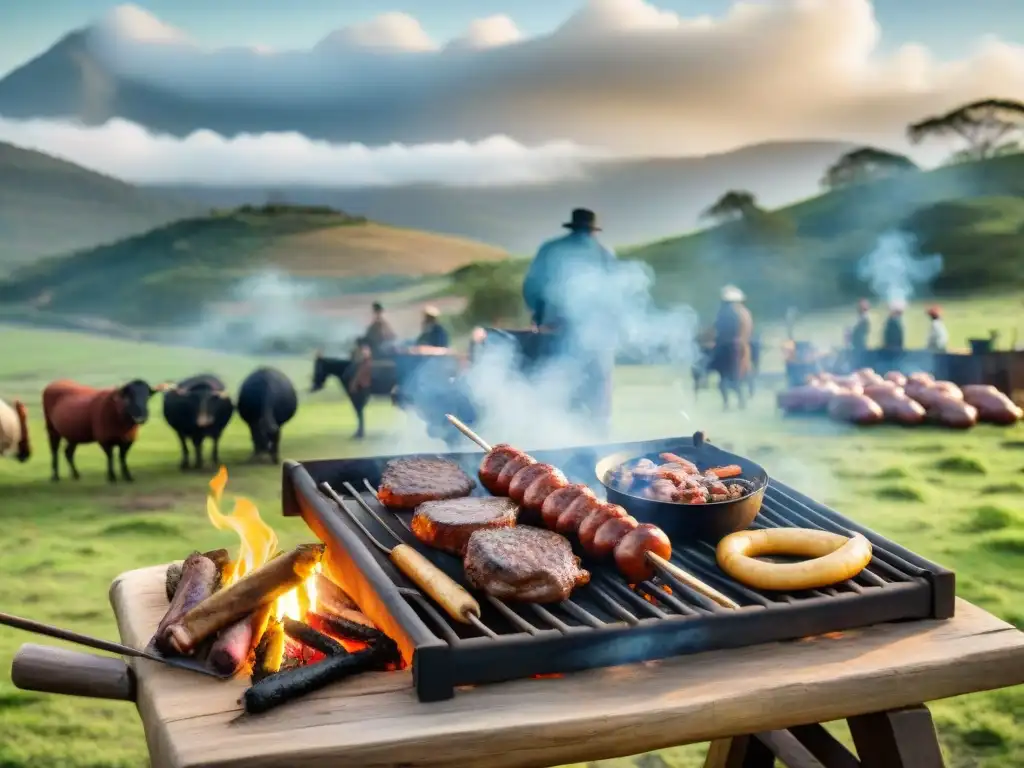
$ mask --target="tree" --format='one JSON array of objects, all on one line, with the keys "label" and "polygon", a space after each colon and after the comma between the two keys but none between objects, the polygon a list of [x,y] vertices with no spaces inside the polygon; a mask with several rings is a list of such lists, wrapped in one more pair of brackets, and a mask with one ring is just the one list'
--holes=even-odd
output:
[{"label": "tree", "polygon": [[730,190],[721,196],[716,202],[703,212],[702,218],[724,221],[738,218],[743,219],[748,219],[760,210],[755,197],[751,192],[740,190]]},{"label": "tree", "polygon": [[969,103],[940,116],[926,118],[909,126],[907,130],[909,140],[915,145],[930,138],[953,136],[960,138],[967,143],[967,147],[956,154],[960,158],[976,160],[1003,154],[1024,134],[1024,103],[1002,99],[987,99]]},{"label": "tree", "polygon": [[826,171],[821,183],[823,187],[830,189],[891,176],[898,173],[918,170],[917,164],[904,155],[872,147],[863,147],[844,154],[831,166]]}]

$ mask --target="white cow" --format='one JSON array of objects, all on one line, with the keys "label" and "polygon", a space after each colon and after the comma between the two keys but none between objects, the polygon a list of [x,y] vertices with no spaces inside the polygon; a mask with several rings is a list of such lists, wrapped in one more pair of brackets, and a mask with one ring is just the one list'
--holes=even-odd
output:
[{"label": "white cow", "polygon": [[20,462],[26,462],[31,455],[27,419],[27,413],[24,405],[19,401],[15,400],[12,406],[0,399],[0,457],[12,455]]}]

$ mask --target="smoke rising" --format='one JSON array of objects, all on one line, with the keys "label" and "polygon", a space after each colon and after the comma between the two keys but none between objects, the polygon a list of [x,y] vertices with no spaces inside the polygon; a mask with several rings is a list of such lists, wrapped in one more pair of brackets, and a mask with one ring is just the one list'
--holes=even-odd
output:
[{"label": "smoke rising", "polygon": [[[543,335],[530,341],[539,344],[539,360],[533,365],[523,358],[517,341],[491,330],[467,371],[454,382],[456,387],[439,389],[426,366],[404,383],[405,394],[420,405],[422,414],[433,424],[443,421],[445,411],[471,422],[484,439],[494,442],[508,442],[530,449],[600,443],[609,439],[604,422],[579,406],[584,402],[610,397],[615,354],[627,350],[643,359],[655,358],[683,366],[691,364],[697,353],[698,316],[685,304],[664,309],[655,305],[650,294],[654,274],[644,262],[618,261],[609,268],[573,260],[571,274],[557,275],[547,284],[547,300],[558,304],[567,332],[556,337]],[[402,440],[422,445],[422,427],[411,422]],[[671,405],[658,405],[672,414]]]},{"label": "smoke rising", "polygon": [[927,286],[941,273],[943,266],[942,256],[938,254],[919,257],[916,237],[904,232],[890,232],[880,237],[874,250],[864,256],[858,264],[858,277],[869,284],[877,297],[890,304],[906,304],[913,296],[917,288]]},{"label": "smoke rising", "polygon": [[224,349],[250,354],[280,353],[310,350],[314,347],[348,343],[361,331],[356,323],[345,319],[325,321],[324,317],[308,308],[306,303],[322,293],[314,282],[295,279],[277,270],[268,270],[243,279],[231,287],[225,295],[225,303],[239,308],[235,311],[225,307],[207,306],[199,322],[182,330],[176,342],[187,346]]}]

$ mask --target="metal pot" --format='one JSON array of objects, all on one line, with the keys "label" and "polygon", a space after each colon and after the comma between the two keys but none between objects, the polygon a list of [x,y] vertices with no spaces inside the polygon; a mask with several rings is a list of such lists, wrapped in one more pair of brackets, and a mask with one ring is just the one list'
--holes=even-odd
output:
[{"label": "metal pot", "polygon": [[673,452],[697,465],[702,471],[717,466],[735,464],[743,468],[742,478],[753,484],[754,490],[741,498],[695,505],[654,500],[621,490],[605,481],[610,472],[626,462],[647,457],[656,463],[664,463],[657,452],[639,455],[621,452],[606,456],[597,462],[595,469],[598,480],[606,490],[608,501],[622,506],[639,521],[654,524],[661,528],[673,542],[698,539],[716,542],[729,533],[746,529],[752,524],[760,509],[769,480],[766,470],[754,462],[711,445],[701,431],[693,435],[693,445],[680,445]]}]

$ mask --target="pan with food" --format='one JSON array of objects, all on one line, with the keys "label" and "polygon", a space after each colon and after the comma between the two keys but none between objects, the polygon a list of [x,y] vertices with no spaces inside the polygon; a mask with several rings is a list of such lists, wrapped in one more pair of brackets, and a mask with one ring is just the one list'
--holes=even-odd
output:
[{"label": "pan with food", "polygon": [[694,434],[693,445],[673,454],[657,453],[639,456],[623,453],[606,456],[597,463],[595,470],[598,479],[606,489],[608,501],[623,507],[636,519],[657,525],[674,541],[698,538],[716,541],[729,533],[748,528],[753,522],[761,507],[768,480],[767,472],[758,464],[715,448],[706,443],[703,433]]}]

